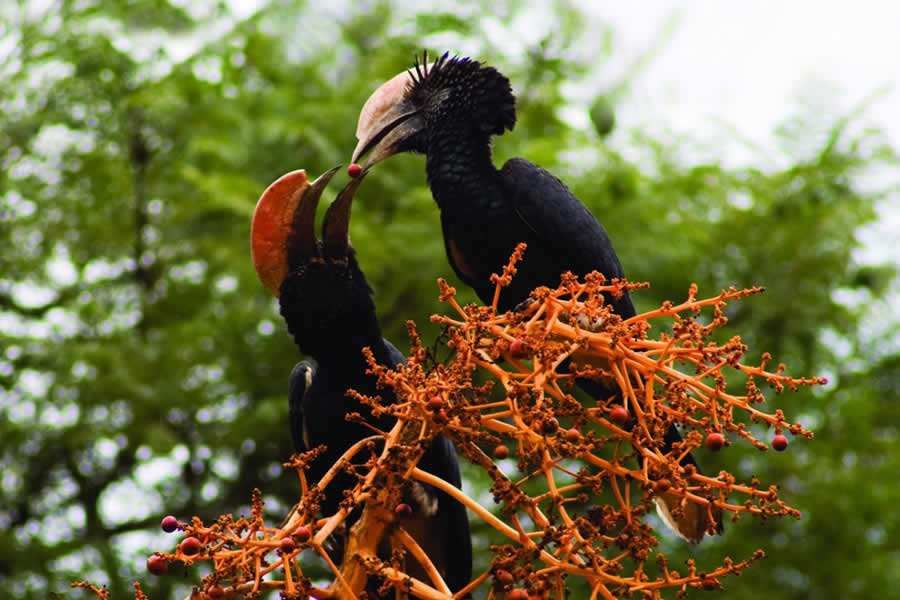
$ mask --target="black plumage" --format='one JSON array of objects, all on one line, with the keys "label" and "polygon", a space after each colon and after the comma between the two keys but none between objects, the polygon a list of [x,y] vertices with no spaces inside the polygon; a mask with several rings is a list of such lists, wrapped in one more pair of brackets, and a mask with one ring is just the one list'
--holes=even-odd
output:
[{"label": "black plumage", "polygon": [[[509,288],[502,290],[498,307],[501,311],[515,308],[536,286],[557,286],[562,272],[571,271],[580,277],[597,270],[609,279],[624,278],[624,271],[607,232],[590,211],[579,201],[559,179],[539,166],[520,158],[509,159],[499,171],[492,162],[491,137],[513,129],[516,120],[515,99],[508,79],[496,69],[467,58],[449,57],[446,53],[431,66],[418,64],[406,77],[399,75],[376,90],[362,111],[357,135],[360,139],[352,160],[369,152],[366,167],[399,152],[411,151],[425,154],[427,180],[440,211],[447,257],[458,277],[473,288],[484,303],[492,302],[495,286],[490,280],[491,273],[500,273],[518,243],[525,242],[528,247]],[[627,320],[636,314],[628,291],[617,298],[606,296],[618,315]],[[706,527],[704,515],[698,521],[675,528],[691,541],[699,541]],[[598,382],[581,380],[578,384],[596,398],[609,397],[614,392]],[[665,451],[681,438],[674,426],[665,434]],[[687,455],[681,463],[696,464],[692,456]]]},{"label": "black plumage", "polygon": [[[358,412],[369,424],[387,431],[394,425],[393,417],[374,418],[369,408],[346,394],[350,389],[369,396],[380,395],[386,404],[395,401],[391,388],[378,388],[376,376],[367,373],[368,365],[362,349],[370,348],[377,363],[392,368],[406,359],[391,343],[382,337],[372,293],[347,237],[351,198],[360,180],[352,181],[327,210],[321,242],[312,233],[316,199],[311,189],[301,198],[286,246],[288,269],[279,291],[280,311],[300,351],[313,359],[297,363],[291,374],[289,388],[290,429],[296,451],[306,451],[323,444],[327,450],[309,465],[308,482],[317,483],[350,446],[374,432],[361,424],[346,421],[347,414]],[[471,580],[471,541],[465,507],[442,491],[418,482],[411,484],[406,500],[414,509],[413,516],[401,519],[401,523],[425,550],[453,592],[465,586]],[[450,440],[439,435],[426,450],[418,466],[460,488],[461,480],[455,449]],[[326,487],[322,510],[325,516],[336,512],[345,492],[357,483],[356,477],[343,471]],[[316,197],[325,185],[314,184]],[[413,564],[410,573],[422,577]]]},{"label": "black plumage", "polygon": [[[361,140],[353,159],[372,150],[367,166],[400,151],[425,153],[427,180],[440,211],[448,261],[461,279],[476,290],[482,300],[489,303],[495,291],[489,275],[500,272],[518,243],[527,242],[528,248],[510,288],[501,295],[499,310],[511,309],[539,285],[556,285],[562,273],[568,270],[580,275],[596,270],[613,279],[625,275],[607,232],[591,213],[556,176],[521,158],[510,159],[499,171],[492,162],[490,137],[512,129],[515,123],[515,100],[508,79],[495,69],[466,58],[448,58],[446,54],[427,69],[418,66],[409,79],[401,99],[373,128],[376,134]],[[627,291],[614,305],[617,313],[625,319],[636,314]],[[399,128],[402,136],[390,135]]]}]

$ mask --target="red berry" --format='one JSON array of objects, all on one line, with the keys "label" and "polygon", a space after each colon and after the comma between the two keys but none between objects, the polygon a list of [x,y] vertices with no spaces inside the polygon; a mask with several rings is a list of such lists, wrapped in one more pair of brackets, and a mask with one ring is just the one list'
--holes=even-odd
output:
[{"label": "red berry", "polygon": [[509,448],[503,445],[499,445],[494,448],[493,453],[494,457],[500,459],[506,459],[509,455]]},{"label": "red berry", "polygon": [[567,440],[574,443],[579,441],[582,438],[578,429],[573,427],[565,431],[565,436]]},{"label": "red berry", "polygon": [[521,588],[517,588],[510,591],[507,596],[507,600],[528,600],[529,596],[526,590]]},{"label": "red berry", "polygon": [[428,400],[427,404],[427,408],[432,411],[437,411],[444,407],[444,402],[442,398],[438,396],[433,396]]},{"label": "red berry", "polygon": [[395,513],[398,517],[403,518],[408,518],[413,515],[413,511],[412,507],[408,504],[404,503],[398,503],[395,508]]},{"label": "red berry", "polygon": [[293,553],[296,548],[296,544],[293,539],[289,537],[286,537],[281,540],[280,545],[280,549],[283,554],[289,554]]},{"label": "red berry", "polygon": [[715,452],[719,451],[725,444],[725,437],[721,433],[717,432],[713,432],[708,435],[705,441],[705,445],[708,450]]},{"label": "red berry", "polygon": [[494,574],[494,576],[498,582],[502,585],[510,585],[514,582],[514,578],[512,574],[508,571],[504,569],[497,569]]},{"label": "red berry", "polygon": [[772,446],[776,451],[780,452],[786,450],[788,446],[788,441],[787,437],[780,433],[778,433],[773,437],[772,442]]},{"label": "red berry", "polygon": [[362,168],[360,164],[353,163],[348,166],[347,172],[350,177],[355,178],[359,176],[362,172]]},{"label": "red berry", "polygon": [[225,592],[223,588],[218,584],[214,584],[206,589],[206,595],[209,600],[222,600],[225,596]]},{"label": "red berry", "polygon": [[515,358],[524,358],[527,354],[527,346],[524,340],[517,338],[510,343],[509,348],[510,354]]},{"label": "red berry", "polygon": [[162,530],[167,533],[171,533],[175,531],[178,527],[178,522],[175,516],[170,515],[163,518],[161,525]]},{"label": "red berry", "polygon": [[202,546],[200,541],[196,537],[190,536],[182,540],[179,547],[183,554],[190,556],[196,554],[200,552]]},{"label": "red berry", "polygon": [[620,406],[615,406],[610,413],[610,420],[620,426],[625,424],[628,420],[629,416],[628,411],[624,407]]},{"label": "red berry", "polygon": [[450,420],[445,410],[441,409],[436,411],[434,415],[434,419],[435,423],[441,424],[445,424]]},{"label": "red berry", "polygon": [[667,478],[662,478],[655,482],[656,491],[663,492],[667,491],[671,486],[671,481]]},{"label": "red berry", "polygon": [[301,543],[305,543],[312,537],[311,530],[307,526],[302,526],[295,529],[294,535]]},{"label": "red berry", "polygon": [[157,576],[161,576],[167,573],[167,562],[160,554],[156,553],[147,558],[147,568],[150,573]]}]

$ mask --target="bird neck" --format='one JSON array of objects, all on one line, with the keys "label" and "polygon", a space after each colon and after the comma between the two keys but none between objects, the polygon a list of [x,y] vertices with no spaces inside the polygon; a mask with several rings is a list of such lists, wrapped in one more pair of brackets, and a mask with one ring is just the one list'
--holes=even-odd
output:
[{"label": "bird neck", "polygon": [[361,305],[352,310],[340,307],[332,314],[324,306],[317,310],[311,310],[302,302],[282,302],[281,311],[291,335],[302,353],[313,358],[320,364],[346,365],[351,369],[357,369],[366,365],[361,349],[369,346],[379,359],[387,353],[374,307]]},{"label": "bird neck", "polygon": [[491,190],[498,185],[497,180],[498,172],[493,163],[490,140],[481,133],[461,127],[451,128],[447,127],[434,132],[430,137],[426,154],[426,167],[427,179],[435,200],[442,210],[449,207],[464,209],[478,208],[482,200],[491,196]]},{"label": "bird neck", "polygon": [[388,351],[384,343],[379,326],[376,322],[367,324],[358,324],[350,328],[336,328],[322,336],[312,344],[299,344],[301,351],[313,357],[320,364],[328,364],[341,365],[347,372],[364,372],[367,367],[366,360],[363,354],[363,349],[367,347],[371,349],[377,361],[381,362],[388,355]]}]

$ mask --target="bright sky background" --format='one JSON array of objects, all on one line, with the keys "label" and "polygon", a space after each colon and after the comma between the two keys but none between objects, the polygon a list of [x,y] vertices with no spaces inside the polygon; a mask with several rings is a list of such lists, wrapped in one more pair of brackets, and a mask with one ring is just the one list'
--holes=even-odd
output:
[{"label": "bright sky background", "polygon": [[734,2],[707,0],[653,0],[640,2],[584,3],[589,11],[614,26],[616,54],[627,60],[653,44],[667,19],[676,14],[680,19],[674,35],[635,83],[629,102],[621,107],[628,117],[664,125],[677,131],[716,132],[716,118],[735,127],[741,134],[765,147],[770,144],[773,127],[797,106],[797,99],[814,90],[833,93],[822,102],[848,112],[878,89],[891,88],[865,111],[866,117],[887,130],[895,146],[900,146],[900,2],[870,0],[858,2],[808,0]]},{"label": "bright sky background", "polygon": [[[713,142],[722,142],[729,127],[762,149],[762,156],[737,142],[715,146],[715,151],[726,163],[765,165],[764,156],[771,153],[774,165],[783,163],[777,158],[774,130],[782,119],[798,113],[802,101],[825,107],[830,118],[849,114],[874,93],[883,90],[866,109],[858,125],[873,124],[882,129],[895,149],[900,149],[900,2],[869,0],[852,2],[829,0],[758,0],[745,2],[710,0],[646,0],[639,2],[583,2],[587,11],[613,26],[615,54],[624,68],[655,42],[668,19],[676,15],[679,21],[672,37],[633,84],[627,100],[617,106],[618,123],[628,127],[649,125]],[[862,235],[867,247],[863,255],[868,260],[900,259],[900,193],[881,205],[882,220]],[[874,174],[875,185],[900,184],[900,171]]]}]

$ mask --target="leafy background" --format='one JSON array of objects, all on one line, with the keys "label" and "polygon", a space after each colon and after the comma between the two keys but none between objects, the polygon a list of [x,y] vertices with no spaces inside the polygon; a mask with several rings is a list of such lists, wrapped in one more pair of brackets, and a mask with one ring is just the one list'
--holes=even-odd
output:
[{"label": "leafy background", "polygon": [[[498,66],[511,78],[519,98],[519,125],[496,143],[497,162],[520,154],[558,173],[609,229],[630,278],[653,283],[635,296],[640,309],[683,298],[691,281],[710,294],[730,285],[765,285],[766,293],[733,306],[729,333],[740,333],[756,353],[768,350],[794,374],[828,375],[829,386],[777,400],[818,433],[812,442],[795,440],[788,452],[760,454],[742,445],[702,458],[706,469],[782,483],[782,496],[805,513],[799,521],[729,523],[725,535],[692,548],[664,533],[662,547],[674,566],[694,555],[702,566],[764,548],[770,558],[725,585],[730,598],[869,598],[899,587],[900,361],[897,314],[889,305],[896,265],[859,261],[860,230],[878,218],[876,203],[896,211],[897,178],[872,186],[872,172],[897,174],[897,155],[878,131],[857,126],[859,117],[814,110],[785,115],[779,134],[792,159],[786,167],[736,167],[684,159],[695,140],[614,124],[617,105],[627,101],[628,82],[573,99],[565,84],[584,81],[617,60],[612,32],[567,3],[554,3],[543,38],[523,51],[510,49],[523,8],[517,2],[463,3],[452,11],[411,14],[388,2],[362,2],[326,19],[312,4],[273,0],[241,19],[218,2],[49,0],[4,3],[0,10],[0,464],[0,596],[12,598],[80,597],[66,585],[77,578],[108,585],[116,598],[131,597],[130,582],[140,578],[153,599],[181,596],[202,571],[153,579],[144,569],[146,555],[175,544],[157,528],[163,514],[212,518],[223,512],[246,512],[251,487],[263,488],[272,520],[278,520],[297,495],[296,479],[280,470],[288,451],[286,376],[299,356],[249,263],[248,228],[255,200],[267,184],[286,171],[302,167],[314,174],[347,160],[353,145],[357,110],[373,88],[400,70],[423,48],[469,53]],[[415,318],[427,339],[437,335],[426,317],[441,310],[434,278],[453,277],[444,257],[437,212],[425,185],[421,157],[401,155],[369,177],[354,208],[353,240],[372,285],[388,337],[406,348],[405,319]],[[489,503],[484,479],[467,467],[465,489]],[[483,569],[490,535],[476,524],[476,554]],[[593,109],[594,128],[560,117]]]}]

